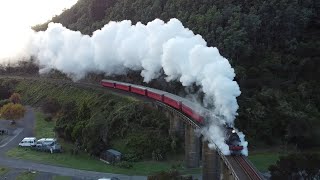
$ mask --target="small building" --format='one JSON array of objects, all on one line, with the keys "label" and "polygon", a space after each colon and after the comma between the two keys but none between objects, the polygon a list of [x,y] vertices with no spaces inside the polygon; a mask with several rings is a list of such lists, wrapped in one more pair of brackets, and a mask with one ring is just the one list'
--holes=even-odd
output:
[{"label": "small building", "polygon": [[108,149],[110,150],[103,151],[100,155],[100,160],[101,160],[110,164],[113,164],[121,161],[121,158],[122,154],[120,152],[113,149]]}]

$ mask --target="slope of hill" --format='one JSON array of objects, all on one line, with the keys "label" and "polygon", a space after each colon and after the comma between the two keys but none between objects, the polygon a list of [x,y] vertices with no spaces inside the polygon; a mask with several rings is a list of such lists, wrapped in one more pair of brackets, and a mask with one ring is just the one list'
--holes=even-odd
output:
[{"label": "slope of hill", "polygon": [[[237,75],[236,79],[240,86],[242,93],[238,100],[240,106],[237,126],[247,134],[252,146],[256,146],[260,143],[271,145],[280,145],[293,144],[300,148],[320,146],[320,134],[317,130],[320,126],[320,80],[320,23],[319,18],[320,4],[315,0],[300,1],[272,0],[268,1],[260,0],[253,1],[219,0],[126,0],[119,1],[115,0],[80,0],[70,9],[65,11],[60,15],[55,17],[50,21],[61,23],[69,29],[78,30],[85,34],[89,34],[102,27],[111,20],[116,21],[130,19],[135,23],[139,21],[146,23],[156,18],[167,20],[174,17],[182,21],[185,26],[197,33],[202,35],[209,45],[218,47],[222,54],[229,59],[236,71]],[[46,30],[47,23],[33,27],[37,30]],[[133,76],[133,80],[138,82],[141,78]]]}]

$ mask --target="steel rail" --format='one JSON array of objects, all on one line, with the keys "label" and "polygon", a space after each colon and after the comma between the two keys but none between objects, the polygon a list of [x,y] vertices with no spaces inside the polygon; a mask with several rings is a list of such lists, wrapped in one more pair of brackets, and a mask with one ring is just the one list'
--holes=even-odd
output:
[{"label": "steel rail", "polygon": [[256,172],[251,165],[247,162],[243,156],[234,156],[235,161],[237,162],[248,176],[251,180],[262,180],[262,179],[259,174],[256,173]]}]

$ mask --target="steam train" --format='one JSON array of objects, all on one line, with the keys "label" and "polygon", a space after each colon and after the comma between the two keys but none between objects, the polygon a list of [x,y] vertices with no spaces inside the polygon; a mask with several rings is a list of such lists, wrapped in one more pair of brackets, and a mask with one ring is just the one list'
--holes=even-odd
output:
[{"label": "steam train", "polygon": [[[186,99],[167,92],[151,88],[133,84],[115,81],[109,80],[102,80],[101,85],[108,88],[113,88],[133,93],[150,98],[163,103],[176,109],[195,121],[195,123],[201,126],[205,124],[206,110],[199,106]],[[240,144],[240,139],[234,128],[230,127],[231,126],[226,126],[226,136],[227,134],[226,142],[232,155],[236,155],[241,154],[241,150],[244,148]]]},{"label": "steam train", "polygon": [[227,127],[226,130],[226,143],[229,147],[229,148],[231,155],[241,155],[241,151],[243,150],[243,146],[241,145],[241,141],[239,136],[234,128],[230,127]]}]

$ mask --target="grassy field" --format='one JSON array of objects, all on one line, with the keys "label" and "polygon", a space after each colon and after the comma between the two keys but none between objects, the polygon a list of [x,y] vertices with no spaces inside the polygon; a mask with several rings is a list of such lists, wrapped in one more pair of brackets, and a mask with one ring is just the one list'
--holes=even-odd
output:
[{"label": "grassy field", "polygon": [[130,169],[125,169],[106,164],[100,161],[96,158],[91,157],[86,154],[82,153],[76,155],[72,155],[68,153],[54,154],[47,153],[34,151],[30,149],[26,148],[16,148],[11,150],[6,154],[10,157],[14,157],[14,158],[30,160],[43,163],[63,166],[73,168],[85,170],[104,172],[108,172],[131,175],[147,175],[152,174],[156,172],[170,170],[172,166],[180,166],[175,162],[151,162],[153,161],[145,162],[141,162],[133,163],[133,167]]},{"label": "grassy field", "polygon": [[255,153],[251,153],[248,157],[250,161],[254,164],[256,168],[262,172],[264,172],[268,171],[268,167],[273,164],[275,164],[278,159],[280,155],[278,152],[253,152]]},{"label": "grassy field", "polygon": [[270,165],[275,165],[280,156],[286,156],[293,153],[316,153],[320,154],[320,149],[318,148],[310,149],[302,151],[300,151],[296,149],[293,147],[289,147],[284,150],[284,149],[277,147],[273,147],[273,148],[266,150],[255,150],[251,152],[250,152],[248,157],[253,164],[254,164],[256,168],[262,172],[267,172]]},{"label": "grassy field", "polygon": [[46,138],[55,137],[55,131],[54,133],[53,129],[55,125],[55,122],[53,121],[47,122],[44,120],[44,116],[43,113],[38,112],[34,113],[36,114],[35,131],[35,137],[36,135],[37,139],[42,138]]},{"label": "grassy field", "polygon": [[[88,154],[81,152],[77,155],[72,155],[69,150],[72,149],[72,144],[59,140],[65,152],[58,154],[50,154],[50,153],[34,151],[28,148],[15,148],[7,152],[7,156],[20,159],[24,159],[44,163],[56,165],[79,169],[103,172],[108,172],[131,175],[149,175],[161,171],[165,171],[169,170],[173,167],[177,168],[183,172],[187,173],[181,166],[182,162],[177,161],[167,162],[155,162],[151,161],[132,163],[133,167],[130,169],[125,169],[106,164],[102,162],[98,159],[94,157],[90,157]],[[40,112],[36,112],[35,134],[37,138],[46,137],[55,137],[53,130],[54,126],[54,122],[46,122],[44,119],[44,115]],[[196,173],[200,173],[200,169],[193,172]]]},{"label": "grassy field", "polygon": [[26,172],[21,173],[17,178],[16,176],[16,180],[34,180],[37,175],[36,173]]}]

